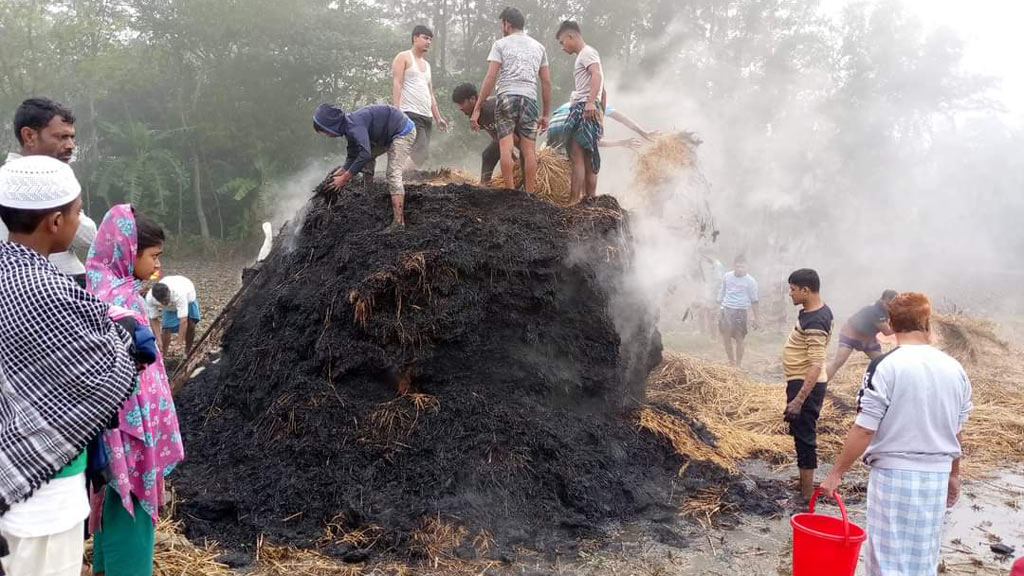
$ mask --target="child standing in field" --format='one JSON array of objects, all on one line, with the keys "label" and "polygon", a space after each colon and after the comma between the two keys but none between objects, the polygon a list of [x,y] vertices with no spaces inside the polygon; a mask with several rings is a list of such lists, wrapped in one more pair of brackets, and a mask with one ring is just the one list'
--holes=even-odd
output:
[{"label": "child standing in field", "polygon": [[[111,483],[93,497],[92,511],[95,524],[93,574],[111,576],[150,576],[153,572],[154,535],[159,509],[163,503],[164,479],[184,457],[175,409],[161,355],[157,353],[155,362],[139,373],[138,386],[121,407],[117,428],[104,433],[102,440],[108,457]],[[115,206],[108,212],[100,226],[86,265],[89,290],[102,300],[130,311],[136,322],[145,325],[148,321],[145,302],[136,287],[159,270],[164,238],[163,229],[125,204]]]}]

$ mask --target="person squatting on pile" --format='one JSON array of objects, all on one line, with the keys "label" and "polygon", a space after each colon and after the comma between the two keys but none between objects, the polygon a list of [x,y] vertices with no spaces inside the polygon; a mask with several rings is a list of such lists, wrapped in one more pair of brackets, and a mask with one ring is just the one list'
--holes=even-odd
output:
[{"label": "person squatting on pile", "polygon": [[[480,104],[480,113],[477,121],[478,127],[486,132],[491,138],[490,142],[481,153],[481,163],[480,184],[485,185],[491,182],[494,169],[500,161],[500,148],[495,117],[495,110],[496,102],[495,98],[490,98]],[[452,100],[467,117],[472,115],[477,106],[479,96],[476,88],[470,81],[456,86],[452,94]],[[517,148],[520,141],[518,135],[514,135],[514,143]]]},{"label": "person squatting on pile", "polygon": [[[604,118],[614,120],[637,134],[640,138],[632,137],[616,140],[610,140],[604,137],[597,143],[600,148],[623,147],[634,149],[640,149],[645,142],[650,143],[654,141],[654,137],[658,135],[658,131],[648,131],[627,115],[607,102],[607,90],[602,95],[601,100],[604,104]],[[551,147],[564,148],[566,123],[571,107],[571,102],[566,102],[553,111],[548,128],[546,144]]]},{"label": "person squatting on pile", "polygon": [[416,129],[414,123],[400,110],[390,105],[370,105],[348,114],[340,108],[328,103],[321,103],[313,114],[313,124],[315,131],[333,138],[342,137],[347,138],[347,157],[344,165],[332,174],[332,189],[339,192],[355,174],[363,173],[366,183],[372,182],[375,158],[386,153],[388,157],[387,182],[392,201],[393,221],[385,230],[387,234],[405,229],[403,172],[416,139]]},{"label": "person squatting on pile", "polygon": [[[544,46],[524,33],[525,19],[519,10],[509,7],[502,11],[499,18],[503,37],[494,42],[488,56],[489,67],[479,93],[477,103],[470,119],[472,129],[479,130],[482,107],[492,92],[496,92],[495,118],[496,130],[499,141],[501,173],[506,187],[514,187],[513,147],[518,146],[523,164],[525,192],[532,194],[535,190],[537,170],[536,142],[538,135],[546,130],[550,114],[551,84],[548,60]],[[541,106],[537,101],[537,88],[538,76],[541,87]]]},{"label": "person squatting on pile", "polygon": [[786,392],[787,402],[783,416],[789,424],[789,432],[793,436],[799,472],[800,502],[807,504],[812,496],[814,487],[814,473],[817,467],[817,423],[827,390],[827,379],[824,367],[833,324],[833,313],[820,297],[820,279],[816,271],[811,269],[800,269],[793,272],[788,279],[791,300],[793,304],[801,306],[797,321],[788,338],[783,351],[783,365],[787,386]]},{"label": "person squatting on pile", "polygon": [[443,133],[447,130],[448,124],[441,114],[435,98],[430,64],[424,57],[431,47],[434,33],[427,26],[418,25],[413,28],[411,35],[412,49],[398,53],[394,59],[392,65],[392,76],[393,80],[392,105],[403,111],[416,127],[416,135],[410,156],[409,168],[415,169],[423,166],[429,158],[429,149],[434,120]]},{"label": "person squatting on pile", "polygon": [[79,576],[82,568],[84,523],[90,511],[86,485],[87,445],[117,417],[119,407],[136,386],[138,357],[132,359],[133,331],[114,323],[109,305],[86,291],[56,267],[49,256],[68,250],[78,229],[81,206],[80,186],[68,164],[46,155],[33,155],[9,161],[0,170],[0,216],[9,232],[9,241],[0,242],[0,394],[0,569],[14,576]]},{"label": "person squatting on pile", "polygon": [[944,511],[956,503],[960,492],[961,432],[973,408],[971,384],[965,371],[958,361],[931,345],[931,303],[925,295],[918,293],[902,293],[890,299],[888,306],[889,318],[898,343],[895,349],[871,361],[858,394],[857,417],[848,434],[839,458],[821,486],[822,492],[831,497],[840,485],[844,474],[861,456],[870,469],[867,493],[867,533],[865,564],[867,576],[935,576],[938,567]]},{"label": "person squatting on pile", "polygon": [[[20,146],[19,152],[9,152],[6,161],[10,162],[21,157],[38,155],[52,157],[68,164],[72,160],[75,149],[75,118],[70,110],[51,100],[43,98],[32,98],[24,101],[17,109],[14,116],[14,134]],[[96,224],[83,211],[79,214],[78,227],[71,245],[68,249],[51,255],[50,259],[61,272],[73,277],[80,287],[85,288],[85,270],[78,254],[86,254],[96,234]],[[8,236],[7,228],[0,222],[0,241],[6,241]]]}]

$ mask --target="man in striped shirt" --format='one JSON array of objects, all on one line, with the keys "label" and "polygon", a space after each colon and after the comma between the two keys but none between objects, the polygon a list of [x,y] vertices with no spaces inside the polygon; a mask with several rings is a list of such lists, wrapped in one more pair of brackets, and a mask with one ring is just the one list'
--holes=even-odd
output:
[{"label": "man in striped shirt", "polygon": [[833,313],[820,297],[820,280],[816,271],[811,269],[801,269],[793,272],[788,278],[792,303],[801,306],[797,322],[790,334],[783,351],[783,364],[787,387],[787,403],[783,417],[789,424],[789,432],[794,438],[799,474],[800,495],[802,502],[809,502],[814,490],[814,473],[817,467],[816,426],[827,390],[827,379],[825,369],[826,350],[830,340],[833,323]]}]

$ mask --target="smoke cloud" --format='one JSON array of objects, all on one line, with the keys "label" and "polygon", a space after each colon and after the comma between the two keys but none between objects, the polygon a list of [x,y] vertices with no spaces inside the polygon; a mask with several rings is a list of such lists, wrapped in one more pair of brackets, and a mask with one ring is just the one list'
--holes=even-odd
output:
[{"label": "smoke cloud", "polygon": [[[956,56],[958,41],[948,30],[925,30],[908,24],[904,31],[913,37],[861,67],[879,73],[908,75],[902,82],[914,82],[920,74],[933,79],[914,99],[890,86],[847,76],[857,70],[839,67],[831,57],[797,71],[783,66],[744,72],[710,49],[704,38],[682,35],[678,26],[671,27],[663,45],[670,47],[652,73],[639,79],[620,62],[605,62],[610,104],[648,129],[696,132],[704,142],[698,150],[707,185],[681,178],[667,203],[652,210],[632,183],[636,157],[626,149],[605,149],[599,193],[615,195],[624,206],[640,211],[633,226],[638,242],[634,286],[660,307],[677,310],[707,294],[697,264],[703,254],[730,263],[737,254],[745,254],[764,293],[798,267],[815,267],[823,277],[823,295],[841,317],[874,300],[885,289],[925,291],[939,305],[983,314],[1018,313],[1024,309],[1017,283],[1024,279],[1024,229],[1017,222],[1024,213],[1024,160],[1008,156],[1023,138],[998,118],[998,109],[975,105],[984,94],[985,79],[973,78],[959,68]],[[682,206],[706,198],[722,236],[713,246],[702,245],[678,225],[689,209]],[[978,82],[977,96],[930,94],[953,82]],[[865,6],[845,17],[854,22],[882,18]],[[605,138],[621,138],[633,135],[609,119]],[[895,60],[920,60],[899,71]],[[848,48],[838,39],[834,51]]]}]

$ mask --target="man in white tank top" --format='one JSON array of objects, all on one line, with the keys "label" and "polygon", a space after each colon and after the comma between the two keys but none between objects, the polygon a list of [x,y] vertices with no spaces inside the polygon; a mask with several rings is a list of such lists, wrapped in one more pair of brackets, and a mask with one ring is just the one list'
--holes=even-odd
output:
[{"label": "man in white tank top", "polygon": [[432,45],[433,33],[429,28],[423,25],[416,25],[411,34],[412,49],[401,52],[393,60],[393,105],[403,111],[416,126],[416,138],[410,157],[410,168],[422,167],[428,159],[433,120],[437,121],[438,127],[443,131],[447,131],[447,122],[440,114],[433,91],[430,64],[423,58]]}]

